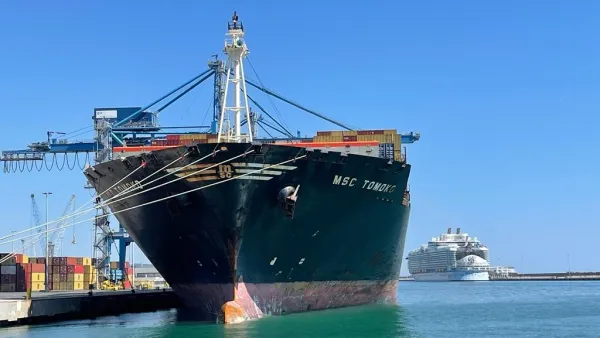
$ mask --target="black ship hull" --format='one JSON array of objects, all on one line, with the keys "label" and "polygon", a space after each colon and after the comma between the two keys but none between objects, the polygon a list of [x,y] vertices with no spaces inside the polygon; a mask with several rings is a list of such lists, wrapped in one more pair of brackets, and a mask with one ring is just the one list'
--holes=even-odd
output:
[{"label": "black ship hull", "polygon": [[[380,302],[394,302],[411,205],[406,190],[411,165],[381,158],[314,151],[283,145],[253,145],[245,143],[199,144],[195,147],[177,147],[100,164],[86,170],[85,174],[98,193],[107,192],[102,196],[105,201],[129,188],[123,196],[114,198],[117,202],[110,204],[110,209],[154,266],[188,306],[229,323],[271,314],[280,314]],[[206,159],[150,184],[153,180],[212,153]],[[188,152],[192,152],[160,173],[154,173]],[[156,189],[152,188],[185,175],[190,175]],[[193,189],[197,191],[180,194]]]}]

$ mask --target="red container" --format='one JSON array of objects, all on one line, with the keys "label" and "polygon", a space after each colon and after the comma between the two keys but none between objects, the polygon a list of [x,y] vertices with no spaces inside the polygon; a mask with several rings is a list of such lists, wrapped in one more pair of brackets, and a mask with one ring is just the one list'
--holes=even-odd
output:
[{"label": "red container", "polygon": [[82,265],[75,265],[74,267],[74,271],[72,271],[76,274],[83,274],[85,270],[84,271],[84,266]]},{"label": "red container", "polygon": [[343,136],[343,141],[347,141],[345,142],[352,141],[357,141],[357,136]]},{"label": "red container", "polygon": [[37,263],[33,264],[32,262],[31,267],[31,272],[34,273],[44,273],[45,271],[45,264],[41,264]]},{"label": "red container", "polygon": [[124,281],[124,283],[123,284],[125,289],[132,289],[132,286],[130,281]]},{"label": "red container", "polygon": [[77,258],[75,257],[66,257],[66,265],[74,265],[78,264],[77,262]]}]

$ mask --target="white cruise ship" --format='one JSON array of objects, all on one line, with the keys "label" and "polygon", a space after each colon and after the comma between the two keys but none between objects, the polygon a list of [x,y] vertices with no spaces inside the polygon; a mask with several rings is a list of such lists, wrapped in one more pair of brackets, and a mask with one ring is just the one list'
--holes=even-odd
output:
[{"label": "white cruise ship", "polygon": [[455,234],[452,233],[452,229],[448,228],[447,233],[431,239],[428,243],[415,250],[409,252],[407,259],[409,272],[416,281],[478,281],[489,280],[489,250],[475,237],[471,237],[466,233],[461,233],[458,227]]}]

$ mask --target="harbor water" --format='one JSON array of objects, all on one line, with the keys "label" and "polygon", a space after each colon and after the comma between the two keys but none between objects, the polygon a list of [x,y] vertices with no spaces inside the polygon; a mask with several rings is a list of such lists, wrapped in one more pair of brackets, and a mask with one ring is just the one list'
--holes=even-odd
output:
[{"label": "harbor water", "polygon": [[384,337],[598,337],[600,333],[600,281],[569,281],[525,282],[508,281],[504,282],[445,282],[433,283],[401,282],[398,291],[399,306],[375,305],[266,318],[260,320],[228,326],[194,322],[189,314],[175,310],[143,314],[135,314],[89,320],[25,327],[0,328],[0,337],[32,337],[47,338],[78,337],[232,337]]}]

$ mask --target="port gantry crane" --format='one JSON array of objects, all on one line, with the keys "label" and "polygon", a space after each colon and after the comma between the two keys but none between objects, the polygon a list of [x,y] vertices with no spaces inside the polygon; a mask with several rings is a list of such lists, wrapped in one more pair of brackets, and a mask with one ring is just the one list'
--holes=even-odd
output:
[{"label": "port gantry crane", "polygon": [[[42,238],[48,236],[48,241],[40,241],[41,254],[45,256],[48,249],[48,257],[60,256],[62,253],[62,245],[66,228],[74,222],[73,218],[64,217],[75,212],[75,195],[72,194],[65,208],[61,217],[61,221],[56,223],[51,226],[49,224],[49,233],[42,234],[43,228],[38,228],[36,232]],[[40,223],[39,208],[36,201],[34,193],[30,195],[31,201],[31,212],[33,227],[39,227]],[[33,256],[36,256],[36,252],[35,245],[32,245]],[[75,244],[75,236],[73,233],[73,239],[72,243]],[[46,242],[48,243],[48,248],[46,248]]]},{"label": "port gantry crane", "polygon": [[[95,108],[93,117],[94,140],[89,142],[69,142],[65,139],[51,138],[55,134],[64,135],[66,133],[47,131],[47,142],[30,143],[27,149],[2,151],[0,157],[5,173],[41,170],[45,167],[48,171],[55,167],[61,171],[65,165],[71,170],[78,166],[81,170],[91,164],[89,158],[92,153],[95,164],[113,160],[113,146],[137,146],[148,145],[158,136],[170,134],[186,134],[190,132],[164,132],[168,129],[196,129],[195,133],[218,133],[219,119],[224,111],[223,107],[225,95],[225,79],[235,75],[236,68],[226,68],[226,62],[219,60],[218,55],[213,55],[214,58],[209,60],[207,69],[146,106],[140,107]],[[166,127],[158,125],[157,115],[212,76],[214,89],[212,122],[210,126]],[[126,248],[132,241],[121,225],[117,231],[113,231],[110,226],[110,211],[107,206],[96,208],[94,251],[99,275],[109,276],[109,266],[112,243],[119,241],[118,250],[120,269],[123,270],[126,256]],[[254,141],[269,142],[276,140],[265,128],[268,128],[283,135],[283,138],[292,141],[302,141],[299,131],[295,136],[270,114],[251,96],[246,92],[247,98],[262,114],[250,111],[250,122]],[[347,130],[355,130],[313,110],[307,108],[273,91],[242,76],[243,82],[264,93]],[[234,19],[228,23],[229,35],[234,30],[243,37],[243,26],[234,13]],[[417,133],[400,134],[402,143],[407,144],[416,142],[421,136]],[[272,138],[257,139],[255,126],[258,126]],[[85,154],[86,159],[82,167],[79,154]],[[240,126],[249,122],[247,117],[240,122]],[[64,155],[61,166],[57,155]],[[73,162],[69,161],[69,155],[74,155]],[[266,122],[265,116],[272,121]],[[258,77],[251,63],[254,74]],[[240,43],[245,44],[240,38]]]}]

